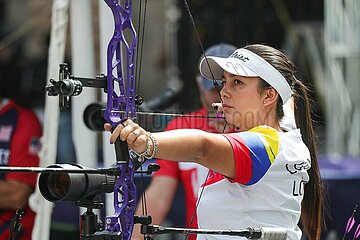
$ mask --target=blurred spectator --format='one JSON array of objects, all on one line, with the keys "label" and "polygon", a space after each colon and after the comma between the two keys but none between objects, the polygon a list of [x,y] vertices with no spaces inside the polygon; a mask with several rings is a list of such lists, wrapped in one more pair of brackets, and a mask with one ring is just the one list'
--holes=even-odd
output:
[{"label": "blurred spectator", "polygon": [[[40,149],[40,138],[42,133],[41,126],[35,114],[31,111],[20,106],[13,100],[6,98],[0,97],[0,166],[15,166],[19,167],[38,166],[39,162],[38,153]],[[16,210],[23,209],[25,212],[21,221],[22,227],[14,239],[23,240],[30,240],[34,222],[35,214],[28,206],[28,198],[34,190],[36,182],[36,174],[30,173],[24,173],[10,172],[8,173],[0,173],[0,240],[5,240],[9,239],[10,233],[10,220],[14,217]]]}]

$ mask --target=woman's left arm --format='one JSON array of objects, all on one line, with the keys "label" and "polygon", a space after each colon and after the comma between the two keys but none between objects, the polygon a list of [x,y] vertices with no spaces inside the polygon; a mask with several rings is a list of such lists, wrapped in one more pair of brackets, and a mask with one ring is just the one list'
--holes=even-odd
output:
[{"label": "woman's left arm", "polygon": [[[155,156],[156,158],[165,159],[178,162],[195,162],[224,175],[230,178],[235,178],[235,162],[232,147],[228,140],[220,134],[207,133],[205,131],[193,129],[181,129],[156,133],[152,133],[158,144],[158,150]],[[139,153],[143,152],[147,149],[148,139],[148,133],[137,124],[130,120],[126,120],[123,124],[119,124],[114,130],[109,141],[113,144],[120,135],[120,140],[127,141],[129,148]],[[111,129],[111,125],[106,124],[104,129],[109,130]]]}]

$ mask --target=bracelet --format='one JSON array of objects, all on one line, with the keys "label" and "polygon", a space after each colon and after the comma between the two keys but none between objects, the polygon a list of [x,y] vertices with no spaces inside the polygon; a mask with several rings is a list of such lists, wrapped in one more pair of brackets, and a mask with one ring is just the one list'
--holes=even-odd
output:
[{"label": "bracelet", "polygon": [[158,143],[157,141],[150,132],[147,132],[148,139],[147,140],[147,147],[142,153],[138,153],[134,151],[133,152],[138,156],[138,160],[139,162],[143,162],[144,160],[144,158],[149,159],[153,159],[156,154],[158,151]]},{"label": "bracelet", "polygon": [[[147,150],[145,152],[144,157],[147,159],[153,159],[157,153],[158,151],[158,143],[156,139],[154,137],[150,132],[147,132],[148,138],[147,146],[148,146]],[[151,152],[151,146],[149,145],[152,145],[152,154],[150,154]],[[149,138],[150,140],[152,144],[149,144]]]}]

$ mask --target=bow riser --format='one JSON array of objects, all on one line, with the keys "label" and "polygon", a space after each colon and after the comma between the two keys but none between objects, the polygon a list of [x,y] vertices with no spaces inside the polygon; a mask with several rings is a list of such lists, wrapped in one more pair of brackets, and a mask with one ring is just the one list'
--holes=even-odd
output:
[{"label": "bow riser", "polygon": [[[137,36],[132,21],[132,1],[125,1],[121,7],[118,0],[104,0],[111,9],[114,19],[115,27],[113,36],[109,43],[107,51],[107,105],[104,114],[104,118],[115,127],[127,119],[136,117],[135,90],[135,57]],[[133,180],[135,168],[133,162],[129,161],[129,157],[126,142],[121,142],[122,152],[121,157],[119,157],[120,153],[116,151],[117,159],[117,166],[122,174],[116,177],[116,182],[114,188],[114,215],[106,217],[106,232],[112,232],[114,236],[121,234],[121,239],[130,240],[134,223],[134,215],[136,204],[136,187]],[[131,36],[128,42],[125,34]],[[123,111],[121,114],[119,110]]]},{"label": "bow riser", "polygon": [[[137,36],[132,21],[132,1],[125,1],[124,6],[120,6],[116,0],[104,0],[113,12],[115,27],[113,36],[109,43],[107,51],[107,65],[108,87],[107,105],[105,111],[104,117],[108,121],[115,127],[121,122],[129,118],[136,118],[135,89],[135,57]],[[131,35],[129,42],[124,34]],[[121,116],[117,110],[123,110],[124,112]],[[123,55],[126,59],[125,66],[122,57]],[[114,84],[117,84],[118,88],[117,90]],[[124,75],[123,69],[127,70]],[[118,89],[120,93],[116,93]]]}]

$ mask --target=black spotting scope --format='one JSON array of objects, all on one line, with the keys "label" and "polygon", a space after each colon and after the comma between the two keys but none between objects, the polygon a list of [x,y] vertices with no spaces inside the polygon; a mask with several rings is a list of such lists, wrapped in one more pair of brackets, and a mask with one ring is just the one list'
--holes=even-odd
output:
[{"label": "black spotting scope", "polygon": [[[113,192],[115,183],[115,175],[101,174],[73,173],[59,172],[54,172],[52,173],[41,173],[39,179],[39,187],[40,191],[44,198],[51,202],[62,201],[74,201],[74,202],[94,196],[100,193],[109,193]],[[76,169],[82,169],[87,170],[92,169],[75,164],[56,164],[48,166],[48,168],[59,168],[71,170]]]}]

